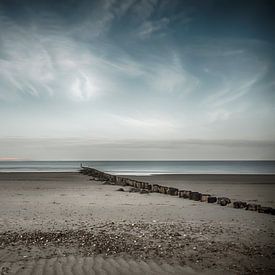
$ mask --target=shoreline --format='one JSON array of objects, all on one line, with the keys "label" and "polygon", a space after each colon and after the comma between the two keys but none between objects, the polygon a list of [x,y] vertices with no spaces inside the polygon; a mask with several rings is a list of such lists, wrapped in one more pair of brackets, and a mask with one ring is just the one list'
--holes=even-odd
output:
[{"label": "shoreline", "polygon": [[[163,176],[175,175],[173,176],[180,175],[186,176],[191,175],[201,175],[199,176],[205,175],[203,176],[212,175],[221,175],[221,176],[225,175],[242,176],[240,175],[247,176],[259,176],[263,175],[264,176],[274,176],[275,178],[275,173],[154,173],[150,174],[142,175],[145,176]],[[5,173],[78,173],[82,170],[80,168],[76,170],[66,171],[59,170],[57,171],[54,170],[44,171],[0,171],[0,174]],[[140,176],[140,174],[126,174],[113,171],[103,171],[101,172],[108,173],[113,175],[117,175],[126,176],[126,175],[133,176]]]},{"label": "shoreline", "polygon": [[[253,174],[243,173],[166,173],[144,174],[125,174],[121,173],[103,172],[115,176],[125,177],[144,178],[142,177],[151,178],[160,178],[164,177],[171,178],[183,177],[188,178],[201,178],[210,179],[221,178],[225,179],[244,178],[248,178],[260,180],[265,179],[269,181],[265,183],[275,184],[275,174],[267,174],[269,173],[261,174],[257,173]],[[11,174],[39,174],[79,174],[81,170],[80,168],[78,171],[0,171],[0,175]],[[252,183],[254,182],[249,182]]]}]

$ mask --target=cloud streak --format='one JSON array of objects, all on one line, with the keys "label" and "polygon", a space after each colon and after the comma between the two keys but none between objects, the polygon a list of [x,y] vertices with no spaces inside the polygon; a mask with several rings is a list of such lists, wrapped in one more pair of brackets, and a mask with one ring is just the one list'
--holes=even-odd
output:
[{"label": "cloud streak", "polygon": [[[144,159],[144,156],[151,160],[171,159],[176,160],[187,160],[198,159],[205,160],[228,159],[255,159],[253,155],[257,154],[259,160],[264,159],[272,159],[274,152],[274,141],[240,140],[170,140],[161,141],[139,140],[134,139],[114,141],[110,139],[102,140],[75,138],[56,139],[42,138],[37,139],[31,138],[0,138],[0,145],[1,153],[0,158],[7,159],[22,159],[27,160],[40,159],[43,155],[43,159],[52,160],[54,159],[73,160],[85,159],[90,160],[104,160],[109,159],[113,160],[120,159]],[[24,152],[19,150],[19,148],[25,148]],[[116,151],[116,155],[112,154]],[[6,148],[13,148],[8,150]]]}]

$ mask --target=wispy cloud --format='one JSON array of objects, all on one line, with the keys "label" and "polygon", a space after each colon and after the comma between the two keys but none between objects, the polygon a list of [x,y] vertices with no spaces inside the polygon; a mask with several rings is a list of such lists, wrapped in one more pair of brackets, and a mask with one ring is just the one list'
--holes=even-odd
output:
[{"label": "wispy cloud", "polygon": [[162,18],[162,19],[155,21],[147,21],[142,24],[138,33],[138,35],[141,39],[145,39],[150,38],[153,33],[155,33],[159,31],[164,31],[167,26],[168,25],[170,20],[167,18]]},{"label": "wispy cloud", "polygon": [[[89,100],[101,95],[108,93],[112,93],[118,90],[125,89],[125,80],[135,77],[143,77],[143,83],[149,86],[152,91],[161,91],[163,90],[168,92],[181,91],[183,86],[185,90],[191,89],[194,81],[190,75],[182,68],[174,64],[174,60],[163,60],[157,63],[149,60],[145,62],[134,59],[125,52],[120,51],[119,56],[110,58],[98,53],[101,49],[94,46],[91,50],[87,44],[78,42],[72,37],[60,30],[50,30],[42,28],[36,29],[34,25],[20,27],[10,20],[1,18],[1,20],[7,22],[5,30],[1,33],[2,49],[1,53],[5,58],[0,59],[1,85],[5,87],[1,94],[1,99],[13,99],[17,97],[22,98],[26,95],[37,97],[66,97],[75,100]],[[116,49],[115,45],[110,48]]]},{"label": "wispy cloud", "polygon": [[143,21],[150,17],[153,13],[154,12],[159,1],[160,0],[139,0],[141,1],[136,1],[134,5],[132,7],[132,11],[139,19]]},{"label": "wispy cloud", "polygon": [[239,98],[244,96],[248,93],[253,91],[254,86],[257,82],[261,80],[267,71],[265,67],[263,67],[256,75],[252,75],[251,77],[252,78],[247,80],[243,79],[239,82],[236,83],[232,82],[226,84],[224,89],[213,95],[213,94],[209,97],[207,99],[207,103],[211,103],[216,107],[221,106],[225,104],[227,104],[239,99]]}]

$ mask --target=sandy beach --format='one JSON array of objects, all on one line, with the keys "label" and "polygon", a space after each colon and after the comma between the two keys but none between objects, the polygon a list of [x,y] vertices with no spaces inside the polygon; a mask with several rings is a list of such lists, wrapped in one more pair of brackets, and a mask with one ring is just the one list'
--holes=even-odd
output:
[{"label": "sandy beach", "polygon": [[[229,207],[222,207],[216,204],[208,204],[157,193],[142,194],[126,192],[131,188],[124,187],[124,192],[117,191],[118,186],[106,185],[99,181],[90,180],[90,177],[76,173],[0,173],[0,268],[2,274],[153,274],[222,274],[274,274],[275,268],[274,256],[275,252],[274,232],[275,226],[275,216]],[[215,195],[225,195],[233,199],[240,199],[274,207],[275,176],[217,175],[156,175],[137,178],[152,183],[157,183],[175,187],[183,187],[195,191],[206,192]]]}]

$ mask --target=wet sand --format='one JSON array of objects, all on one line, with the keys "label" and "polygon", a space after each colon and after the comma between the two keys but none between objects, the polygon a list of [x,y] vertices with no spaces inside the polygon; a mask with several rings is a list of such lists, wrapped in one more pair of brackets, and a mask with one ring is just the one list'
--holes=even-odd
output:
[{"label": "wet sand", "polygon": [[275,208],[275,175],[248,175],[242,174],[238,175],[218,174],[214,175],[204,174],[190,175],[186,174],[184,175],[159,175],[132,177],[130,178],[136,178],[139,180],[162,185],[171,186],[181,189],[190,190],[204,193],[208,193],[215,196],[226,196],[233,200],[242,200],[251,203],[255,203]]},{"label": "wet sand", "polygon": [[[125,192],[117,192],[118,186],[105,185],[97,181],[92,181],[86,176],[75,173],[2,173],[0,177],[0,264],[3,274],[35,274],[30,272],[40,267],[44,270],[38,274],[54,274],[52,269],[41,267],[41,262],[45,264],[51,262],[57,269],[61,260],[63,268],[71,260],[82,263],[96,259],[107,265],[111,260],[115,265],[122,259],[129,266],[123,271],[132,270],[130,266],[135,266],[134,270],[138,272],[140,266],[151,264],[169,274],[163,266],[170,266],[170,273],[180,267],[187,272],[201,272],[211,274],[216,271],[222,274],[229,270],[234,274],[272,274],[275,270],[274,256],[275,252],[274,236],[275,216],[193,201],[156,193],[144,194],[127,192],[128,187],[124,188]],[[231,197],[235,194],[240,198],[255,200],[269,205],[273,203],[274,191],[274,177],[256,178],[224,176],[218,180],[210,176],[172,175],[146,177],[146,181],[178,187],[178,185],[190,186],[191,190],[200,192],[211,191]],[[87,274],[83,263],[81,272],[72,271],[66,274]],[[112,274],[108,270],[103,268],[106,274]],[[224,184],[218,184],[221,179]]]}]

